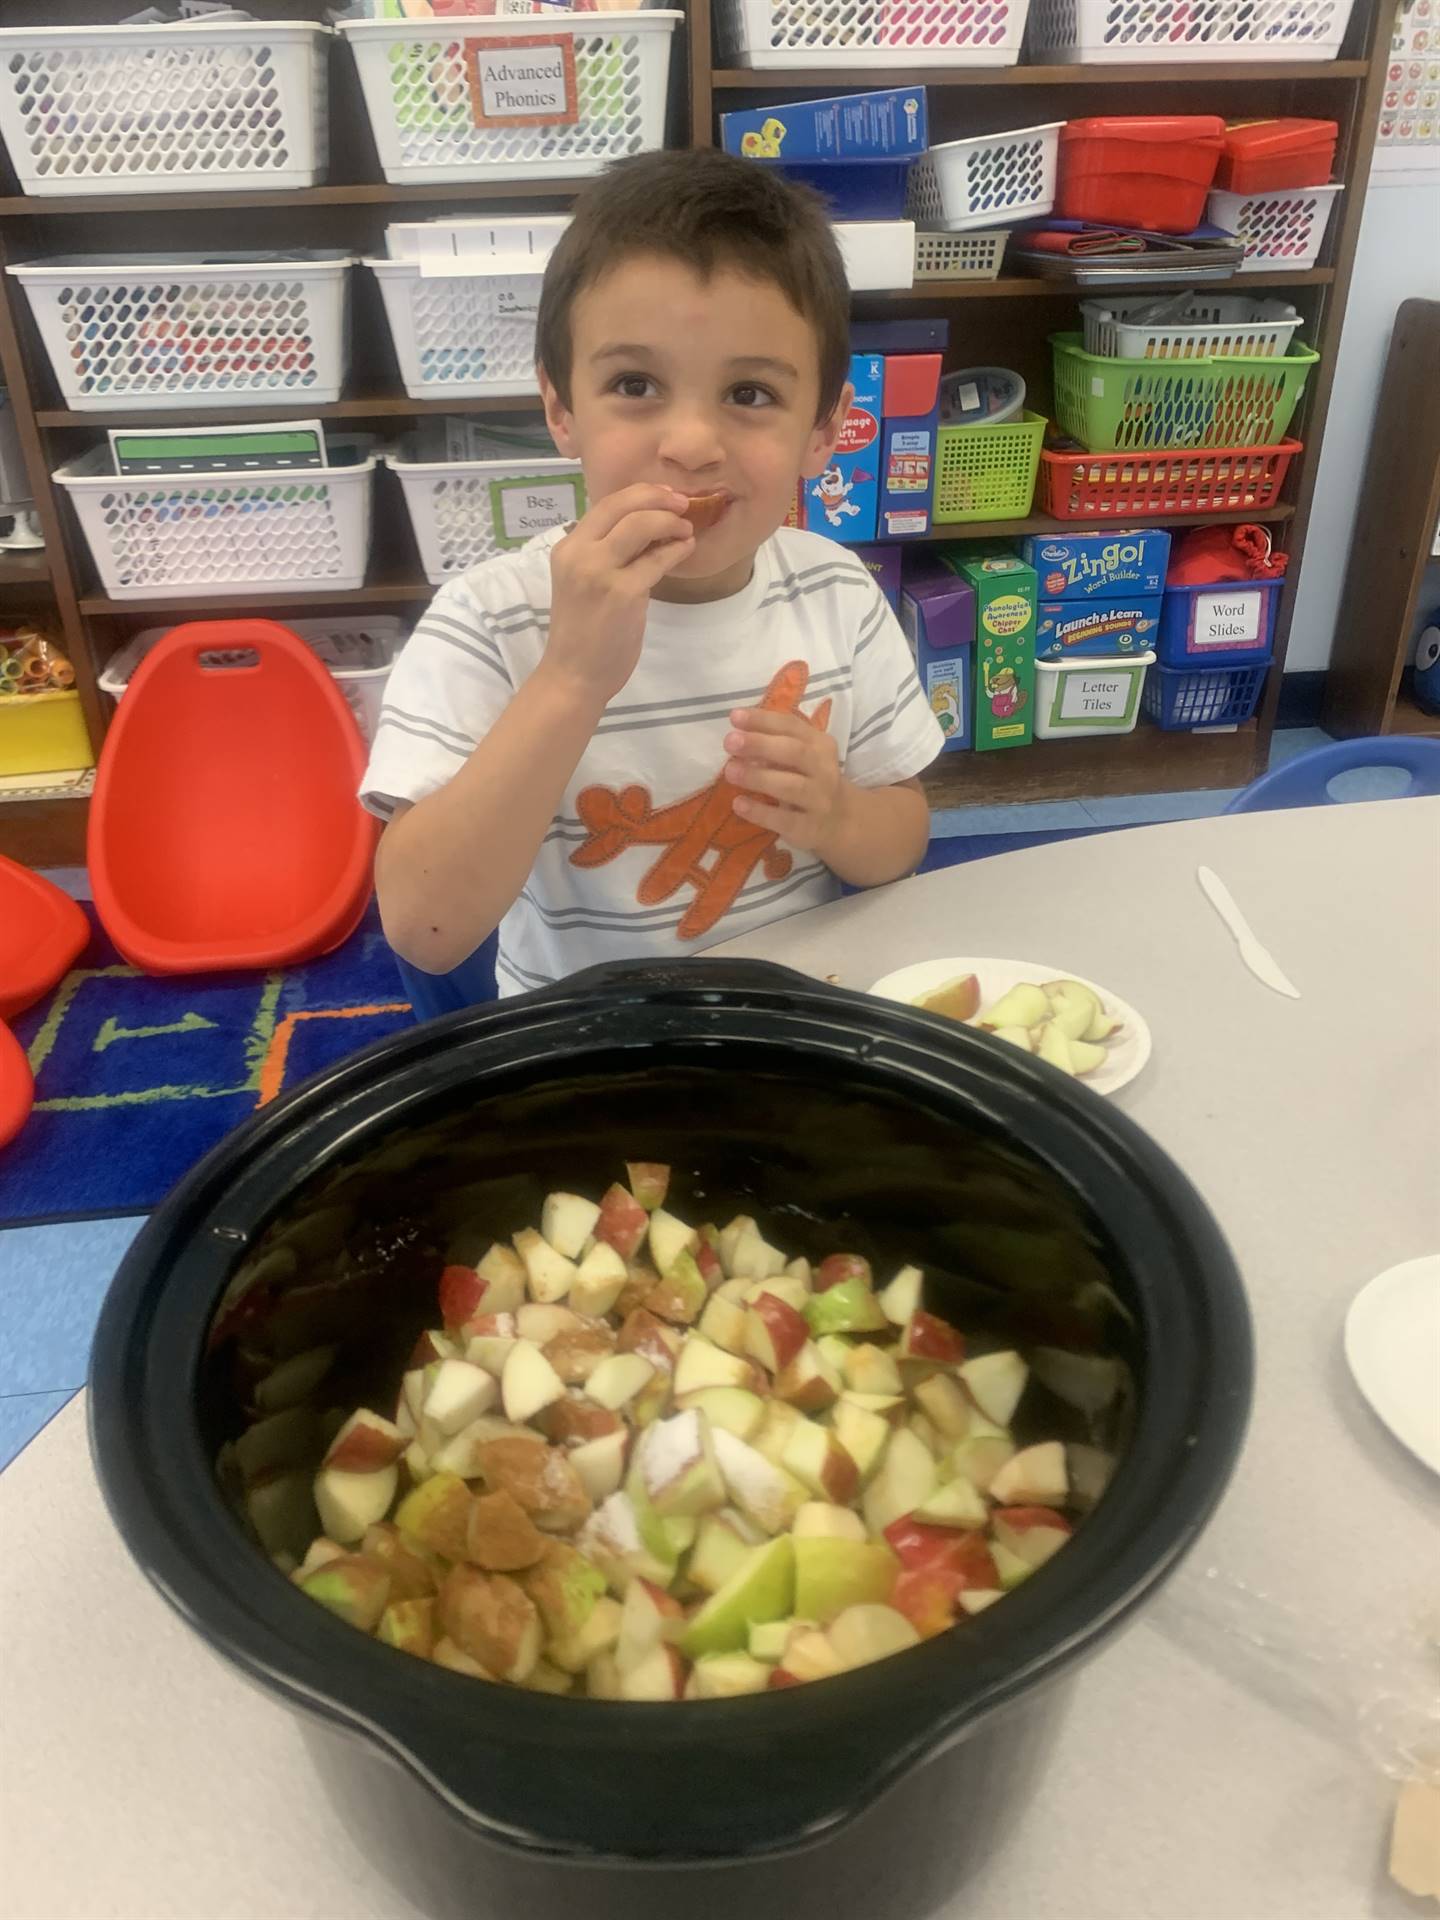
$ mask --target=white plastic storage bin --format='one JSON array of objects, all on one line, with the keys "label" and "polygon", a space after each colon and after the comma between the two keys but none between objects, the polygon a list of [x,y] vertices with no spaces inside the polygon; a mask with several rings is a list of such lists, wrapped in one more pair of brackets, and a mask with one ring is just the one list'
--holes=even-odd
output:
[{"label": "white plastic storage bin", "polygon": [[1051,212],[1054,206],[1060,122],[1047,124],[969,138],[932,147],[914,163],[909,176],[906,213],[921,228],[953,232],[992,228]]},{"label": "white plastic storage bin", "polygon": [[151,411],[261,400],[332,402],[339,400],[348,357],[347,292],[354,256],[339,253],[214,255],[166,253],[69,256],[9,268],[25,290],[64,401],[70,408],[98,412],[143,404]]},{"label": "white plastic storage bin", "polygon": [[39,196],[134,194],[192,189],[245,191],[312,186],[323,177],[327,161],[327,60],[331,29],[306,23],[255,22],[0,28],[0,132],[24,193]]},{"label": "white plastic storage bin", "polygon": [[1207,198],[1207,219],[1221,229],[1234,234],[1244,246],[1244,257],[1238,272],[1257,271],[1274,268],[1307,269],[1315,265],[1343,186],[1324,185],[1306,188],[1274,189],[1247,195],[1214,189]]},{"label": "white plastic storage bin", "polygon": [[1355,0],[1144,0],[1032,0],[1027,57],[1034,64],[1132,64],[1196,61],[1264,62],[1295,59],[1322,60],[1338,57]]},{"label": "white plastic storage bin", "polygon": [[70,497],[105,593],[115,598],[183,597],[195,593],[249,595],[259,591],[350,590],[363,585],[368,551],[375,457],[366,438],[330,442],[328,469],[213,472],[186,478],[114,475],[108,447],[101,447],[54,472],[53,481]]},{"label": "white plastic storage bin", "polygon": [[476,179],[571,178],[597,173],[613,160],[663,146],[672,33],[683,15],[678,9],[434,20],[341,22],[340,29],[352,49],[385,178],[396,183],[438,183]]},{"label": "white plastic storage bin", "polygon": [[1255,299],[1249,296],[1191,293],[1158,300],[1152,295],[1119,300],[1084,300],[1079,303],[1084,322],[1084,350],[1088,353],[1131,360],[1146,359],[1180,360],[1220,356],[1268,357],[1286,354],[1302,319],[1297,310],[1287,302]]},{"label": "white plastic storage bin", "polygon": [[733,64],[758,70],[796,68],[827,70],[1014,65],[1019,57],[1030,0],[718,0],[715,16],[720,55]]},{"label": "white plastic storage bin", "polygon": [[835,223],[834,230],[844,263],[848,285],[852,292],[903,289],[912,287],[915,268],[915,227],[910,221],[858,221]]},{"label": "white plastic storage bin", "polygon": [[1136,729],[1146,671],[1157,660],[1154,651],[1110,659],[1102,657],[1036,661],[1036,704],[1034,730],[1037,739],[1126,734]]},{"label": "white plastic storage bin", "polygon": [[[367,744],[373,742],[390,670],[408,636],[404,622],[393,616],[356,616],[282,622],[288,630],[304,641],[331,671]],[[143,658],[172,628],[163,625],[138,632],[110,658],[99,678],[100,689],[119,701]]]},{"label": "white plastic storage bin", "polygon": [[412,437],[384,459],[399,478],[427,580],[436,586],[498,553],[518,548],[540,532],[579,518],[585,509],[585,492],[579,463],[558,456],[544,431],[534,435],[496,433],[473,459],[432,458],[423,440]]},{"label": "white plastic storage bin", "polygon": [[916,230],[914,276],[915,281],[944,280],[993,280],[999,276],[1009,232],[1002,229],[991,232],[954,233]]},{"label": "white plastic storage bin", "polygon": [[393,257],[365,259],[364,264],[377,276],[407,395],[417,398],[456,396],[522,396],[539,392],[534,362],[535,328],[545,263],[569,220],[563,217],[392,226],[387,236]]}]

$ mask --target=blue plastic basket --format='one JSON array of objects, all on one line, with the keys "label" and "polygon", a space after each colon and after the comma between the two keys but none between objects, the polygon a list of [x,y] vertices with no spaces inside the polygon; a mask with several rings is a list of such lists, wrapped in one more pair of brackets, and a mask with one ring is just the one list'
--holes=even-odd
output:
[{"label": "blue plastic basket", "polygon": [[1269,656],[1262,661],[1233,667],[1185,668],[1152,667],[1147,674],[1141,698],[1144,716],[1165,730],[1234,727],[1251,718],[1261,695],[1270,664]]},{"label": "blue plastic basket", "polygon": [[[1161,665],[1169,668],[1252,664],[1270,659],[1275,621],[1284,584],[1283,578],[1166,587],[1156,647]],[[1228,624],[1231,631],[1245,636],[1228,645],[1218,636]],[[1216,598],[1237,618],[1217,618]],[[1202,623],[1196,619],[1202,600],[1208,619]]]}]

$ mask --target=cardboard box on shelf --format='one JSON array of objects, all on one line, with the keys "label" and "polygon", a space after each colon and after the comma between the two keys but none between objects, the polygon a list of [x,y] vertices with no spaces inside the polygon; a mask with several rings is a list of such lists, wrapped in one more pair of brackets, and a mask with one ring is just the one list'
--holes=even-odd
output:
[{"label": "cardboard box on shelf", "polygon": [[1037,572],[1039,593],[1045,600],[1103,599],[1112,601],[1154,597],[1164,590],[1170,542],[1169,532],[1152,529],[1106,530],[1100,531],[1026,536],[1020,543],[1021,556]]},{"label": "cardboard box on shelf", "polygon": [[1008,553],[981,552],[959,547],[944,550],[941,558],[975,589],[975,747],[982,751],[1028,744],[1031,740],[1035,690],[1036,572],[1029,564]]},{"label": "cardboard box on shelf", "polygon": [[855,554],[875,580],[892,611],[898,612],[901,587],[901,553],[897,547],[881,545],[855,547]]},{"label": "cardboard box on shelf", "polygon": [[853,354],[849,373],[855,395],[830,462],[819,477],[803,484],[803,525],[811,531],[848,544],[873,543],[877,529],[878,473],[882,451],[880,443],[884,372],[884,360],[879,354]]},{"label": "cardboard box on shelf", "polygon": [[974,673],[975,593],[969,582],[936,560],[926,558],[908,564],[900,601],[900,620],[915,652],[917,671],[928,702],[945,735],[944,752],[968,749],[974,744]]},{"label": "cardboard box on shelf", "polygon": [[1036,659],[1127,656],[1142,653],[1154,647],[1161,614],[1162,598],[1156,596],[1128,601],[1084,601],[1041,598],[1037,607]]},{"label": "cardboard box on shelf", "polygon": [[721,142],[726,152],[763,161],[842,164],[875,163],[918,158],[929,144],[925,88],[921,87],[870,91],[812,100],[776,103],[757,109],[720,115]]}]

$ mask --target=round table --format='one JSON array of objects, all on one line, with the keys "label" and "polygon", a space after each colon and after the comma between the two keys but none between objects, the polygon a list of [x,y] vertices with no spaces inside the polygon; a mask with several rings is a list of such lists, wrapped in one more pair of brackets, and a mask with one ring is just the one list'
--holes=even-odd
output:
[{"label": "round table", "polygon": [[[1416,1904],[1387,1880],[1383,1861],[1395,1789],[1367,1754],[1359,1726],[1373,1696],[1407,1666],[1417,1620],[1440,1589],[1440,1482],[1398,1446],[1357,1394],[1340,1350],[1344,1314],[1356,1290],[1380,1269],[1440,1247],[1440,799],[1227,817],[1104,835],[949,869],[838,903],[711,952],[769,958],[860,988],[906,961],[964,953],[1033,958],[1098,981],[1133,1003],[1152,1025],[1156,1052],[1145,1074],[1115,1098],[1179,1160],[1208,1198],[1235,1246],[1255,1314],[1259,1367],[1253,1422],[1234,1482],[1206,1536],[1159,1602],[1080,1674],[1045,1773],[1009,1842],[938,1920],[1415,1920]],[[88,1460],[82,1398],[75,1400],[0,1478],[0,1612],[6,1640],[0,1704],[0,1859],[6,1913],[22,1920],[407,1920],[417,1911],[372,1873],[313,1780],[295,1722],[215,1660],[135,1572],[103,1511]],[[1281,999],[1251,976],[1194,878],[1201,862],[1217,871],[1303,997]],[[476,1887],[475,1920],[520,1920],[493,1907]]]}]

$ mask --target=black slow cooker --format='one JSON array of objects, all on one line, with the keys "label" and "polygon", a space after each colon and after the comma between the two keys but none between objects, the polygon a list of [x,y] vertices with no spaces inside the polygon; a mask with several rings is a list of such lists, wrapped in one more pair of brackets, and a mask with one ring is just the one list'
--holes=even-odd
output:
[{"label": "black slow cooker", "polygon": [[[163,1595],[225,1659],[303,1717],[325,1785],[351,1832],[415,1909],[454,1916],[853,1914],[888,1920],[928,1911],[973,1870],[1020,1804],[1064,1691],[1055,1684],[1153,1593],[1215,1507],[1240,1445],[1253,1375],[1249,1323],[1236,1269],[1212,1217],[1177,1168],[1114,1107],[1015,1049],[966,1028],[757,964],[697,961],[669,968],[603,967],[539,994],[466,1012],[389,1039],[306,1084],[234,1133],[183,1182],[133,1243],[106,1301],[93,1350],[90,1416],[99,1481],[128,1548]],[[324,1391],[336,1405],[388,1404],[417,1333],[434,1322],[439,1266],[534,1221],[551,1188],[599,1192],[629,1158],[663,1159],[707,1216],[754,1212],[793,1254],[853,1245],[882,1270],[913,1261],[927,1271],[927,1303],[974,1337],[1108,1360],[1109,1396],[1041,1396],[1040,1427],[1083,1448],[1099,1497],[1066,1549],[999,1605],[912,1651],[829,1682],[738,1700],[659,1706],[561,1699],[477,1683],[362,1637],[296,1591],[239,1520],[231,1460],[259,1369],[323,1342],[340,1355]]]}]

